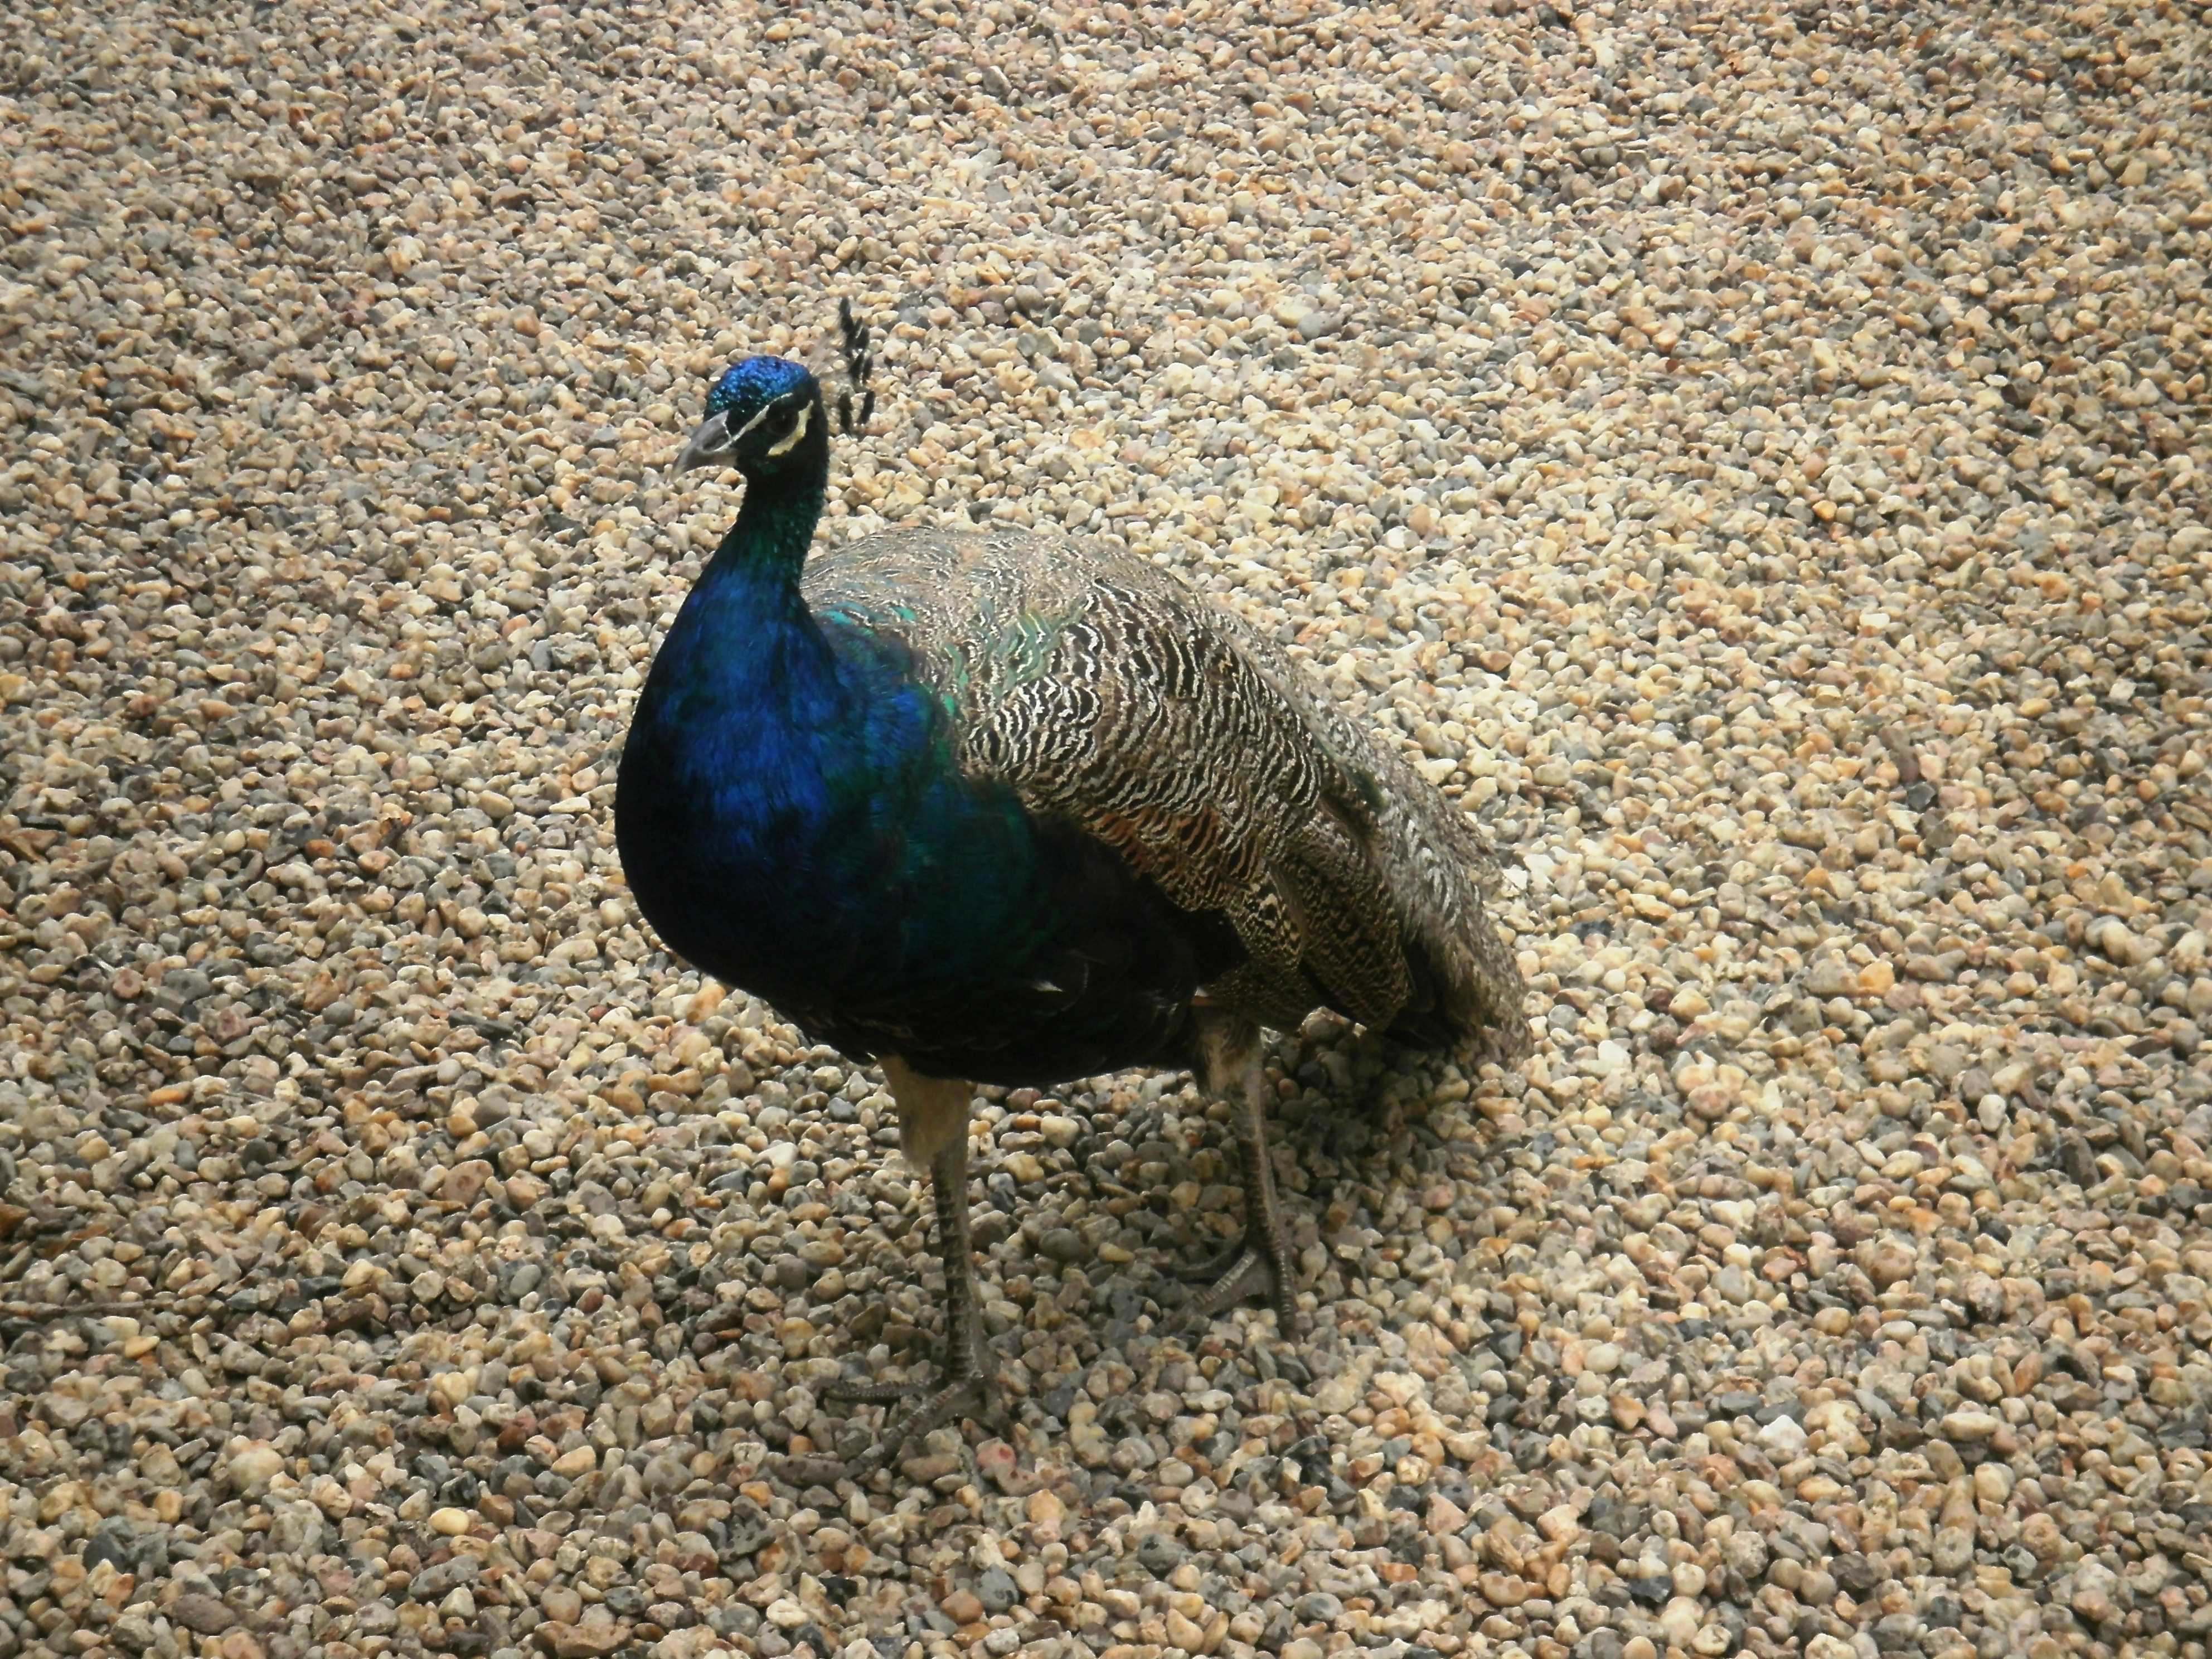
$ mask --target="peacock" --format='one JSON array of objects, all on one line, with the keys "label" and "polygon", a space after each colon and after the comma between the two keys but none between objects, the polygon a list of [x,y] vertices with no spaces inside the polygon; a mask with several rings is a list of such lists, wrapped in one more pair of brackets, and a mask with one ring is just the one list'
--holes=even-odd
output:
[{"label": "peacock", "polygon": [[[1200,1320],[1263,1296],[1291,1331],[1297,1279],[1266,1148],[1262,1028],[1292,1029],[1321,1007],[1419,1047],[1480,1047],[1509,1063],[1528,1050],[1522,978],[1485,905],[1497,866],[1470,818],[1235,615],[1146,560],[1072,538],[969,526],[884,530],[809,557],[825,500],[833,430],[823,384],[799,362],[754,355],[719,374],[677,468],[735,467],[746,483],[740,512],[689,596],[648,672],[619,766],[617,847],[640,912],[675,955],[769,1003],[815,1040],[880,1067],[896,1105],[902,1154],[930,1176],[947,1288],[945,1356],[934,1389],[848,1388],[845,1398],[916,1400],[878,1442],[878,1459],[986,1405],[990,1381],[969,1237],[967,1129],[975,1084],[1032,1086],[1140,1066],[1188,1070],[1231,1104],[1245,1171],[1243,1241],[1184,1316]],[[865,386],[869,342],[844,311],[847,375]]]}]

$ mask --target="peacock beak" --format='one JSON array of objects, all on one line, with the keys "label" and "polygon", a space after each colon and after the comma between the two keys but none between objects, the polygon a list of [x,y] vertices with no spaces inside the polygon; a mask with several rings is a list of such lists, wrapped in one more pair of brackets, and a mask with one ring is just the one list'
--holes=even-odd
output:
[{"label": "peacock beak", "polygon": [[677,461],[675,471],[679,474],[697,467],[721,463],[734,447],[734,439],[727,428],[726,410],[709,416],[696,428]]}]

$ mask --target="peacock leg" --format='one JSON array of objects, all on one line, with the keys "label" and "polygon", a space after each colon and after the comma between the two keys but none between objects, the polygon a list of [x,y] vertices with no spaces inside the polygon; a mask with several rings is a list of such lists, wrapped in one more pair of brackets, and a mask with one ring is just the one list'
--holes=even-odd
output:
[{"label": "peacock leg", "polygon": [[915,1402],[905,1415],[887,1427],[873,1446],[852,1462],[853,1472],[863,1473],[892,1461],[908,1446],[962,1416],[981,1413],[988,1402],[991,1367],[984,1350],[973,1255],[967,1186],[967,1123],[971,1092],[966,1084],[921,1077],[893,1059],[884,1065],[901,1112],[902,1144],[910,1159],[927,1162],[935,1202],[939,1248],[944,1261],[946,1286],[945,1358],[941,1375],[934,1389],[914,1384],[836,1384],[826,1391],[832,1399],[884,1403],[913,1398]]},{"label": "peacock leg", "polygon": [[1229,1097],[1236,1108],[1236,1130],[1245,1164],[1245,1235],[1227,1258],[1225,1271],[1182,1309],[1183,1320],[1191,1323],[1209,1319],[1250,1298],[1264,1296],[1274,1308],[1285,1335],[1297,1328],[1296,1273],[1266,1143],[1265,1116],[1267,1103],[1260,1032],[1249,1022],[1225,1015],[1203,1015],[1200,1033],[1203,1082],[1211,1091]]}]

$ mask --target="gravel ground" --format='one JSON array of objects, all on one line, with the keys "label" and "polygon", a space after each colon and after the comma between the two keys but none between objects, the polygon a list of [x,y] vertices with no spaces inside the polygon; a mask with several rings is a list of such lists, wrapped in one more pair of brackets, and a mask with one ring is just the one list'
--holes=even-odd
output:
[{"label": "gravel ground", "polygon": [[[0,17],[0,806],[1,1654],[332,1659],[398,1655],[1233,1656],[2193,1655],[2211,1633],[2211,865],[2207,395],[2212,33],[2194,8],[1446,6],[1053,13],[1036,6],[354,4],[66,5]],[[877,433],[842,452],[829,536],[937,512],[1066,526],[1155,551],[1294,644],[1491,827],[1544,1042],[1523,1077],[1412,1069],[1318,1022],[1278,1048],[1283,1151],[1317,1334],[1294,1351],[1257,1312],[1183,1340],[1163,1333],[1156,1275],[1230,1232],[1237,1191],[1225,1125],[1178,1078],[1103,1078],[981,1111],[976,1182],[988,1318],[1012,1395],[1006,1419],[859,1489],[791,1475],[875,1419],[817,1403],[826,1379],[927,1358],[924,1188],[898,1162],[879,1080],[670,963],[635,921],[611,848],[611,761],[653,641],[738,498],[665,474],[712,367],[745,349],[829,353],[843,294],[885,325]]]}]

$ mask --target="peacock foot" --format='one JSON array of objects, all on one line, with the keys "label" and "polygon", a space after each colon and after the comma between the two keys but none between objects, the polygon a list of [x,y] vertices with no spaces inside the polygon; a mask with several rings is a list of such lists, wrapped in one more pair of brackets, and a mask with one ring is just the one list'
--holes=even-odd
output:
[{"label": "peacock foot", "polygon": [[1245,1228],[1242,1241],[1207,1269],[1213,1281],[1183,1306],[1174,1323],[1188,1330],[1246,1301],[1263,1297],[1276,1310],[1280,1334],[1287,1339],[1303,1334],[1304,1324],[1296,1308],[1297,1276],[1283,1212],[1268,1157],[1264,1125],[1269,1092],[1262,1069],[1259,1030],[1244,1019],[1217,1016],[1200,1021],[1202,1075],[1207,1090],[1235,1101],[1238,1145],[1245,1177]]},{"label": "peacock foot", "polygon": [[843,1473],[858,1480],[900,1460],[935,1430],[969,1418],[990,1415],[997,1403],[992,1369],[978,1339],[956,1346],[943,1375],[934,1382],[875,1383],[870,1382],[833,1382],[823,1390],[823,1398],[847,1403],[894,1405],[911,1401],[905,1412],[886,1425],[867,1449],[847,1460]]},{"label": "peacock foot", "polygon": [[1186,1328],[1195,1327],[1245,1303],[1263,1298],[1275,1310],[1281,1334],[1287,1337],[1300,1334],[1304,1324],[1296,1305],[1297,1275],[1286,1240],[1273,1231],[1255,1236],[1249,1231],[1245,1238],[1203,1267],[1178,1270],[1176,1277],[1207,1284],[1179,1310],[1176,1322]]}]

